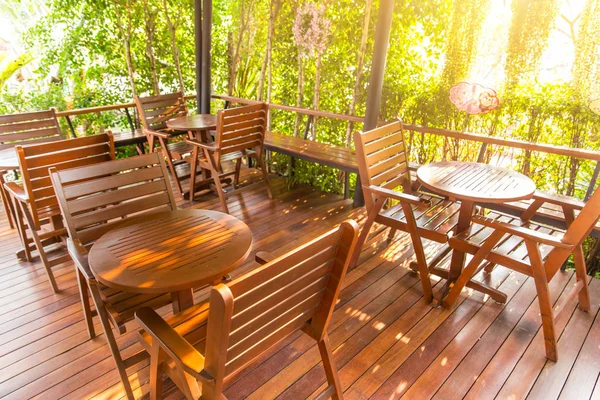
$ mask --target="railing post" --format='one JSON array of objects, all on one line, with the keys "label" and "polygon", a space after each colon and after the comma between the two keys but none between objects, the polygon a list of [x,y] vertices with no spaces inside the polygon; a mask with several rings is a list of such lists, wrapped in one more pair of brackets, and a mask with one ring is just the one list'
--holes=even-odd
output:
[{"label": "railing post", "polygon": [[587,201],[592,195],[594,191],[596,184],[596,182],[600,173],[600,162],[596,162],[596,165],[585,196],[584,200]]},{"label": "railing post", "polygon": [[70,118],[70,116],[66,115],[65,118],[68,124],[71,134],[72,138],[77,138],[76,133],[74,129],[74,127]]},{"label": "railing post", "polygon": [[483,162],[484,157],[487,150],[488,144],[486,143],[482,143],[479,153],[478,157],[477,158],[477,162],[479,163]]}]

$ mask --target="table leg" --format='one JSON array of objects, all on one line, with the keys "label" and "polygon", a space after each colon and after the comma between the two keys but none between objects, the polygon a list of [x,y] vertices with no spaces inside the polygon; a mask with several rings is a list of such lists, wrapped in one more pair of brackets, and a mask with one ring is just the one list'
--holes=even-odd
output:
[{"label": "table leg", "polygon": [[194,305],[193,296],[193,289],[188,289],[176,292],[172,292],[171,295],[173,311],[175,314],[193,306]]},{"label": "table leg", "polygon": [[[464,265],[466,254],[455,249],[452,253],[451,261],[449,269],[447,282],[440,291],[439,303],[441,306],[442,301],[447,294],[451,286],[461,274]],[[461,201],[461,207],[459,212],[459,216],[456,233],[461,233],[470,227],[473,213],[475,206],[474,202],[468,201]]]}]

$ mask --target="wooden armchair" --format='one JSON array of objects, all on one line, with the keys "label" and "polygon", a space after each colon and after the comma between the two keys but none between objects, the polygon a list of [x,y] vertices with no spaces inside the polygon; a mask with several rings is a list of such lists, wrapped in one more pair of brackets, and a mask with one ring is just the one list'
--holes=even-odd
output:
[{"label": "wooden armchair", "polygon": [[159,143],[161,151],[164,156],[180,194],[184,194],[181,182],[190,177],[184,157],[192,152],[193,147],[184,141],[171,142],[174,133],[167,126],[167,122],[175,118],[188,115],[188,111],[183,93],[180,92],[169,94],[144,97],[135,97],[135,102],[140,118],[141,122],[149,144],[150,152],[154,150],[157,141]]},{"label": "wooden armchair", "polygon": [[[390,238],[399,230],[410,233],[416,258],[416,268],[420,274],[424,296],[427,302],[432,301],[432,290],[429,278],[429,271],[445,278],[443,269],[436,269],[437,264],[451,249],[446,245],[433,257],[428,265],[423,247],[422,238],[445,244],[447,243],[447,234],[454,229],[458,221],[459,205],[440,197],[419,192],[413,187],[409,166],[409,156],[403,132],[403,126],[401,120],[366,132],[355,132],[354,138],[360,177],[363,187],[367,212],[367,218],[360,235],[354,260],[355,262],[374,222],[391,227]],[[389,207],[384,208],[387,202]]]},{"label": "wooden armchair", "polygon": [[[557,343],[554,322],[569,302],[578,296],[580,309],[588,312],[590,308],[589,292],[586,277],[586,268],[582,244],[600,218],[600,189],[584,204],[571,201],[563,201],[561,205],[565,210],[569,210],[571,218],[567,217],[568,229],[564,231],[528,221],[534,213],[526,213],[521,219],[496,212],[490,213],[486,216],[474,216],[472,228],[450,239],[450,246],[454,249],[472,254],[473,257],[444,300],[446,306],[452,305],[469,279],[487,263],[502,265],[534,278],[540,307],[547,359],[557,361]],[[553,310],[549,293],[548,284],[571,254],[573,254],[577,282],[562,304]],[[580,209],[580,213],[573,219],[573,209]],[[559,197],[553,197],[550,201],[559,201]],[[543,197],[537,196],[536,201]]]},{"label": "wooden armchair", "polygon": [[[128,398],[133,399],[133,393],[125,370],[148,356],[146,352],[138,353],[124,360],[121,356],[111,325],[122,334],[126,332],[125,323],[133,318],[134,311],[140,307],[160,307],[169,303],[171,298],[169,294],[154,295],[126,293],[118,290],[109,288],[96,280],[89,266],[87,258],[88,250],[95,241],[105,233],[119,225],[125,223],[130,216],[177,209],[164,162],[158,152],[145,155],[61,171],[51,168],[51,178],[66,225],[69,235],[67,242],[68,251],[75,264],[83,309],[90,338],[94,338],[95,334],[92,316],[98,315],[123,385]],[[91,309],[89,299],[90,293],[96,310]]]},{"label": "wooden armchair", "polygon": [[55,293],[59,291],[51,268],[68,260],[68,256],[62,252],[60,256],[50,259],[45,246],[56,244],[66,233],[63,223],[61,214],[49,174],[49,167],[55,167],[59,170],[103,162],[114,158],[114,145],[112,135],[108,133],[93,136],[57,141],[50,143],[42,143],[25,146],[16,146],[22,178],[22,185],[12,182],[7,182],[4,186],[15,204],[15,212],[17,225],[23,246],[23,255],[28,261],[32,260],[31,251],[36,249],[44,266],[51,286]]},{"label": "wooden armchair", "polygon": [[327,329],[357,239],[358,225],[352,220],[342,223],[340,227],[226,284],[220,284],[212,289],[209,300],[172,317],[165,321],[152,310],[147,308],[136,311],[136,317],[144,329],[140,334],[140,341],[151,355],[150,386],[152,399],[161,398],[161,374],[164,368],[188,399],[223,399],[223,384],[262,353],[292,333],[302,330],[317,341],[329,385],[318,398],[342,399],[342,390],[333,361]]},{"label": "wooden armchair", "polygon": [[[223,211],[229,213],[225,197],[229,194],[224,191],[221,180],[227,176],[234,175],[233,186],[235,190],[238,184],[242,157],[251,157],[255,159],[258,167],[262,172],[264,183],[266,184],[269,197],[273,198],[266,167],[263,157],[263,148],[266,126],[268,106],[265,102],[259,104],[218,111],[217,119],[217,129],[214,143],[204,143],[191,139],[186,141],[195,147],[191,157],[191,168],[190,199],[193,199],[193,190],[196,180],[196,170],[198,165],[203,169],[210,171],[210,176],[213,180]],[[232,161],[236,163],[234,171],[225,172],[222,164],[227,161]]]},{"label": "wooden armchair", "polygon": [[[0,116],[0,151],[14,147],[19,144],[33,144],[61,140],[61,130],[56,116],[55,109],[44,111],[7,115]],[[13,219],[15,219],[13,207],[4,188],[5,181],[4,176],[8,171],[0,169],[0,197],[3,202],[9,224],[12,230],[15,226]]]}]

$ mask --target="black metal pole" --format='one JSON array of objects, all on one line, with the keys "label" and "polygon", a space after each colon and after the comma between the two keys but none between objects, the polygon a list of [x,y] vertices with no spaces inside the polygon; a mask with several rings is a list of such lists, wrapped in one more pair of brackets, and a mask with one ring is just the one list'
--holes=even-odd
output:
[{"label": "black metal pole", "polygon": [[210,114],[211,90],[211,61],[212,17],[212,0],[203,0],[203,32],[202,41],[201,84],[201,100],[200,113],[206,114]]},{"label": "black metal pole", "polygon": [[194,25],[195,47],[196,75],[196,92],[197,110],[200,111],[202,89],[201,80],[202,56],[202,0],[194,0]]},{"label": "black metal pole", "polygon": [[[387,54],[389,43],[392,20],[394,5],[394,0],[381,0],[379,5],[377,25],[375,31],[375,39],[372,60],[372,64],[367,95],[366,108],[364,127],[365,131],[376,128],[379,114]],[[359,176],[357,180],[354,197],[354,206],[360,206],[364,205],[364,197]]]}]

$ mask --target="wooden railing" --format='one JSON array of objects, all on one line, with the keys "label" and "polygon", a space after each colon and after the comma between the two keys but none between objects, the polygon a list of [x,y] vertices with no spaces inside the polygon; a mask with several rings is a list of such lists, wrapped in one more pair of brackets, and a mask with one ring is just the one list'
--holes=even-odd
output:
[{"label": "wooden railing", "polygon": [[[457,139],[481,143],[481,149],[478,159],[480,162],[488,145],[496,145],[516,149],[558,155],[597,162],[586,194],[586,200],[591,195],[596,185],[597,178],[600,173],[600,152],[590,150],[530,142],[521,140],[489,136],[473,133],[456,131],[410,124],[403,124],[406,130]],[[71,120],[73,116],[119,110],[124,110],[127,116],[130,127],[133,131],[137,124],[129,109],[135,109],[135,102],[63,111],[57,112],[57,116],[65,118],[74,137],[75,131]],[[269,110],[279,110],[297,113],[311,117],[325,118],[358,123],[364,122],[364,117],[359,116],[335,113],[273,103],[269,103]],[[223,95],[212,95],[213,99],[224,101],[226,106],[232,103],[241,104],[254,104],[258,101]],[[186,100],[194,99],[195,95],[187,95]],[[307,123],[307,129],[310,122],[310,119]]]}]

